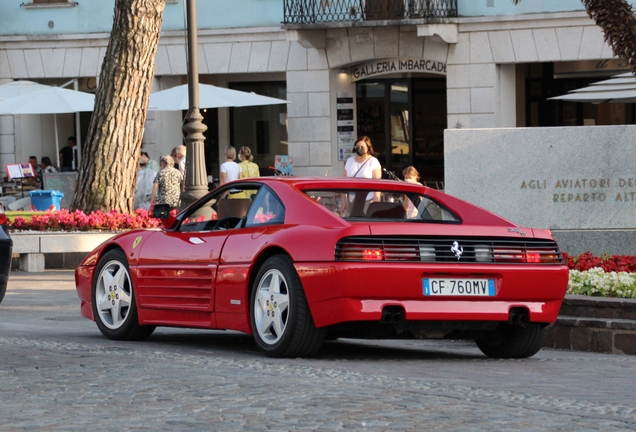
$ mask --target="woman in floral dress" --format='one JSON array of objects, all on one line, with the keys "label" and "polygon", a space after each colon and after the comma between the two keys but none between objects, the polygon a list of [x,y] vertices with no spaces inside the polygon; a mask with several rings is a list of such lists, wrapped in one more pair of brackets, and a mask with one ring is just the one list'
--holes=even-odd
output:
[{"label": "woman in floral dress", "polygon": [[155,178],[152,193],[152,204],[168,204],[172,210],[179,207],[181,193],[184,189],[184,179],[183,175],[179,170],[174,168],[174,160],[170,155],[166,155],[161,158],[160,163],[161,169]]}]

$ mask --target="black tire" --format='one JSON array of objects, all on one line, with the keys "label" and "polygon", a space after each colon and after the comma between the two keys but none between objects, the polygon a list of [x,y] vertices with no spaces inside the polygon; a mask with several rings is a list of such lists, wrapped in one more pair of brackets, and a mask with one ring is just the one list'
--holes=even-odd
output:
[{"label": "black tire", "polygon": [[254,281],[250,298],[250,318],[253,334],[257,345],[267,356],[281,358],[310,357],[318,352],[325,338],[326,330],[315,327],[300,280],[290,257],[283,255],[275,255],[266,260],[259,270]]},{"label": "black tire", "polygon": [[143,340],[149,337],[155,330],[155,326],[143,326],[139,325],[133,285],[127,260],[122,250],[114,249],[107,252],[100,260],[96,268],[93,279],[92,296],[92,305],[93,315],[99,329],[103,335],[112,340]]},{"label": "black tire", "polygon": [[520,326],[505,325],[502,329],[495,332],[489,337],[485,339],[475,341],[479,349],[487,356],[493,358],[528,358],[536,354],[542,347],[544,336],[544,330],[542,326],[529,324]]},{"label": "black tire", "polygon": [[7,281],[0,281],[0,303],[2,302],[6,292],[7,286]]}]

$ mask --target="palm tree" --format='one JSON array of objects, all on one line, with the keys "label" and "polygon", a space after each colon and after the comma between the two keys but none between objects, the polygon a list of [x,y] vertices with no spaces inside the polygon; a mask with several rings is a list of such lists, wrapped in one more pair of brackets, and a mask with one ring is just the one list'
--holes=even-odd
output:
[{"label": "palm tree", "polygon": [[[632,67],[632,71],[636,74],[636,19],[634,16],[631,5],[625,0],[581,0],[589,16],[603,30],[605,41],[609,43],[613,50],[614,55],[618,57]],[[523,0],[512,0],[515,5],[520,3]]]}]

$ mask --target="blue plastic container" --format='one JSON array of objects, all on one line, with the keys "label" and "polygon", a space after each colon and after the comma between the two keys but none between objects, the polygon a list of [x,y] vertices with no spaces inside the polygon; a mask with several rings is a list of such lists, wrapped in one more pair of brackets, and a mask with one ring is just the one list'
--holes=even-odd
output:
[{"label": "blue plastic container", "polygon": [[61,200],[64,195],[63,193],[57,190],[35,190],[30,192],[31,204],[32,209],[40,211],[53,210],[60,210],[60,206]]}]

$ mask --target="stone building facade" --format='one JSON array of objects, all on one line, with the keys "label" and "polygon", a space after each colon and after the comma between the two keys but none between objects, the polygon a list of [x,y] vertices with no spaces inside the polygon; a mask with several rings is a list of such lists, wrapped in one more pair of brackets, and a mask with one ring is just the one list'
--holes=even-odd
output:
[{"label": "stone building facade", "polygon": [[[405,140],[394,143],[393,118],[383,120],[385,161],[392,170],[407,164],[421,163],[420,170],[427,171],[427,158],[416,159],[419,151],[416,146],[417,103],[427,108],[424,114],[442,110],[445,122],[427,127],[422,136],[443,136],[443,128],[486,128],[527,126],[526,82],[528,65],[590,62],[612,59],[612,54],[599,28],[582,11],[487,17],[459,17],[437,24],[423,24],[405,21],[320,28],[297,26],[199,30],[199,70],[201,82],[227,87],[237,83],[282,83],[289,104],[278,116],[287,135],[279,139],[294,163],[294,173],[302,175],[340,175],[351,144],[343,130],[354,136],[361,134],[359,96],[361,84],[372,81],[396,86],[407,83],[401,117]],[[25,79],[58,85],[77,79],[80,90],[94,91],[108,40],[107,32],[54,36],[0,36],[0,84]],[[7,164],[54,153],[52,116],[0,116],[0,171]],[[156,62],[155,91],[186,82],[187,64],[183,31],[167,31],[162,36]],[[149,112],[143,146],[156,158],[180,143],[182,112]],[[219,109],[216,115],[216,158],[221,162],[224,146],[244,144],[232,140],[237,127],[232,125],[231,110]],[[422,79],[441,85],[443,106],[428,108],[425,94],[428,87],[417,96],[414,90]],[[76,116],[58,116],[60,143],[80,129]],[[339,95],[350,95],[353,118],[345,121],[339,118]],[[393,101],[386,95],[386,110],[392,109]],[[401,155],[391,154],[391,148],[400,148]],[[401,63],[416,66],[399,70]],[[398,65],[398,69],[384,68],[386,64]],[[353,76],[363,68],[363,76]]]}]

